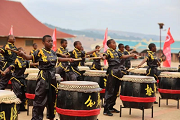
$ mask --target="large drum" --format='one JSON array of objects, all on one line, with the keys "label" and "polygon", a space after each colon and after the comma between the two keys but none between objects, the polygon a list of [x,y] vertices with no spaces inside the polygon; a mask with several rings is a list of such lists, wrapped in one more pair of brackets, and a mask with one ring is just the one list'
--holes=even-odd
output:
[{"label": "large drum", "polygon": [[[32,105],[32,102],[35,96],[36,82],[38,75],[38,73],[31,73],[27,76],[26,81],[27,79],[27,85],[26,98],[30,99],[29,100],[28,103],[29,101],[29,105]],[[57,85],[58,86],[62,80],[62,79],[59,74],[54,74],[56,75]]]},{"label": "large drum", "polygon": [[124,75],[122,79],[121,88],[120,99],[121,99],[124,106],[124,107],[129,108],[133,108],[144,109],[151,108],[156,99],[155,95],[156,91],[156,84],[155,86],[156,81],[155,81],[154,77],[144,76],[128,75]]},{"label": "large drum", "polygon": [[14,93],[15,92],[4,90],[0,90],[0,120],[18,120],[18,111],[16,109],[16,104],[20,104],[21,102],[16,96]]},{"label": "large drum", "polygon": [[86,66],[78,66],[78,68],[82,76],[83,81],[84,79],[84,75],[82,74],[84,74],[86,70],[90,70],[90,68]]},{"label": "large drum", "polygon": [[158,90],[160,94],[163,99],[180,99],[180,73],[178,72],[162,72],[159,76],[159,88]]},{"label": "large drum", "polygon": [[99,85],[101,89],[102,87],[102,91],[100,91],[101,95],[101,98],[104,98],[105,90],[107,79],[106,71],[98,70],[87,70],[84,74],[84,80],[87,81],[97,82]]},{"label": "large drum", "polygon": [[88,66],[90,69],[92,67],[92,63],[94,62],[85,62],[85,66]]},{"label": "large drum", "polygon": [[132,68],[129,69],[129,74],[132,75],[139,75],[146,76],[146,72],[147,68],[140,68],[138,69]]},{"label": "large drum", "polygon": [[[148,66],[146,65],[142,65],[141,68],[148,68]],[[137,65],[132,65],[132,68],[137,68],[139,66]]]},{"label": "large drum", "polygon": [[162,72],[177,72],[178,70],[178,68],[174,67],[158,67],[158,70]]},{"label": "large drum", "polygon": [[61,120],[97,120],[97,117],[100,112],[100,104],[101,104],[100,100],[100,96],[99,92],[101,89],[98,84],[94,82],[82,81],[63,81],[65,82],[61,82],[60,86],[58,88],[57,105],[56,110],[59,115],[60,119]]},{"label": "large drum", "polygon": [[28,75],[28,74],[33,73],[38,73],[39,71],[39,69],[37,68],[26,68],[24,75],[25,75],[25,79]]}]

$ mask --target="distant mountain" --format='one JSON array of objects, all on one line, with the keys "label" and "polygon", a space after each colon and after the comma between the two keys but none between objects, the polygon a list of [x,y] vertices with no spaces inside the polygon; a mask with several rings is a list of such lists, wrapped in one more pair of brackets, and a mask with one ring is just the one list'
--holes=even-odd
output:
[{"label": "distant mountain", "polygon": [[[159,40],[159,36],[155,35],[150,35],[138,33],[129,32],[121,31],[108,30],[108,36],[109,36],[114,39],[118,39],[131,40],[137,40],[148,39]],[[43,23],[48,27],[54,29],[56,27],[57,29],[57,30],[67,33],[72,34],[78,36],[83,36],[96,39],[103,39],[104,37],[105,30],[90,29],[80,30],[76,30],[66,29],[51,25],[46,23]],[[162,39],[165,39],[165,36],[162,36]]]}]

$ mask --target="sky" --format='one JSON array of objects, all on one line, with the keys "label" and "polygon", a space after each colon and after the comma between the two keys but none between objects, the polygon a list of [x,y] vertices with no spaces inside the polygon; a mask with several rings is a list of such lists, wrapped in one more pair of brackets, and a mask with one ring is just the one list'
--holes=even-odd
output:
[{"label": "sky", "polygon": [[131,32],[148,34],[153,35],[159,35],[159,27],[158,23],[162,21],[165,25],[164,28],[166,31],[162,31],[162,36],[166,36],[167,30],[170,26],[172,36],[176,40],[180,40],[180,0],[13,0],[15,1],[19,1],[27,8],[29,12],[41,22],[51,24],[63,28],[76,30],[91,29],[100,29],[104,30],[108,27],[109,30],[114,30]]}]

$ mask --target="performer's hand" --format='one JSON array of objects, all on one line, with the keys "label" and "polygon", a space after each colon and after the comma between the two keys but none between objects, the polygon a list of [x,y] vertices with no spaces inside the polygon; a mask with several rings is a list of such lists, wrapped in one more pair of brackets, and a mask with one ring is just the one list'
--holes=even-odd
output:
[{"label": "performer's hand", "polygon": [[6,74],[3,70],[1,73],[2,76],[5,76]]},{"label": "performer's hand", "polygon": [[140,65],[136,66],[139,68],[142,66]]},{"label": "performer's hand", "polygon": [[136,51],[136,48],[133,48],[133,51]]},{"label": "performer's hand", "polygon": [[100,52],[100,49],[95,49],[96,52]]},{"label": "performer's hand", "polygon": [[25,55],[25,51],[24,53],[21,49],[21,51],[17,51],[19,52],[18,55],[18,56],[23,57],[21,56]]},{"label": "performer's hand", "polygon": [[74,62],[74,59],[73,58],[69,58],[69,62]]}]

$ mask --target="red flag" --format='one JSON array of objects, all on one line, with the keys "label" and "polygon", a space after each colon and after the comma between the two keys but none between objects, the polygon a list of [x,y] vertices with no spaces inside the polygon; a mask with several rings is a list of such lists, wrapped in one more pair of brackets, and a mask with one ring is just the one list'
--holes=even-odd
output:
[{"label": "red flag", "polygon": [[11,26],[9,33],[9,35],[13,35],[13,26]]},{"label": "red flag", "polygon": [[[104,52],[107,51],[107,37],[108,33],[108,29],[107,27],[105,32],[103,44],[104,50]],[[104,60],[104,65],[107,65],[107,60]]]},{"label": "red flag", "polygon": [[56,51],[57,47],[56,32],[56,28],[55,27],[52,38],[53,40],[53,45],[52,50],[55,51]]},{"label": "red flag", "polygon": [[163,49],[163,52],[166,57],[166,61],[163,62],[163,66],[168,67],[172,66],[171,65],[171,49],[170,45],[175,42],[174,41],[174,40],[170,32],[170,28],[169,27],[167,34]]}]

